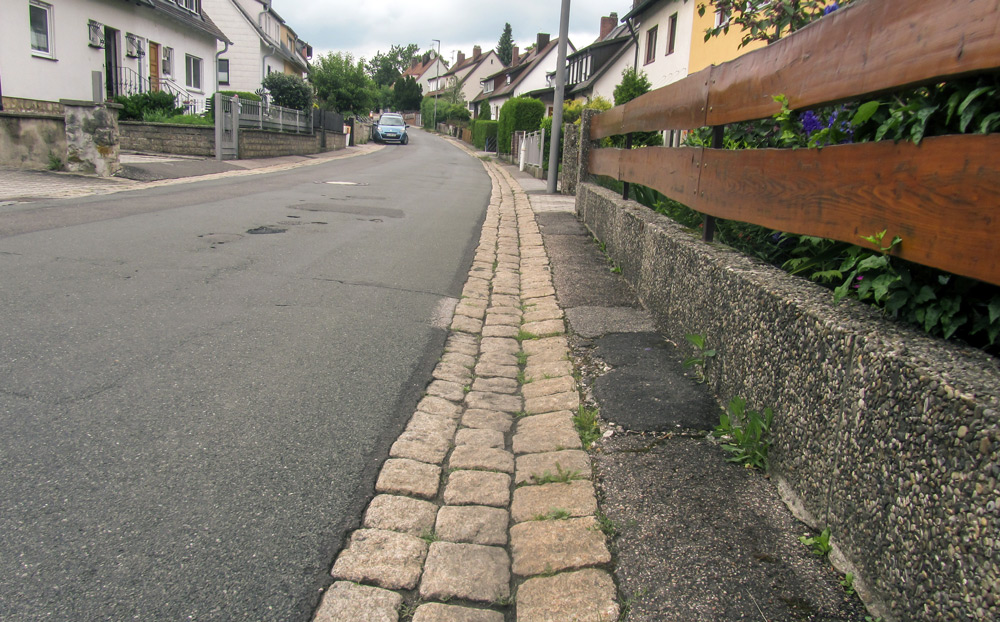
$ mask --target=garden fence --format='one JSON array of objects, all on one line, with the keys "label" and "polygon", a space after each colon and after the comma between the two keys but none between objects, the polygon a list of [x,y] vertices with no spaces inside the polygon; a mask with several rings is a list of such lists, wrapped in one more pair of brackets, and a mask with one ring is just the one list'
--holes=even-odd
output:
[{"label": "garden fence", "polygon": [[785,95],[790,109],[801,110],[882,95],[892,91],[995,70],[1000,66],[1000,14],[995,0],[946,0],[927,2],[861,0],[773,44],[717,66],[710,67],[591,118],[585,123],[583,139],[592,140],[635,132],[714,127],[713,148],[649,147],[636,149],[590,148],[582,171],[648,186],[706,215],[705,235],[710,238],[714,217],[752,223],[780,231],[869,245],[860,238],[886,230],[886,241],[898,235],[903,240],[894,252],[903,259],[1000,285],[1000,261],[996,261],[996,242],[1000,235],[1000,134],[926,137],[920,144],[886,141],[829,146],[821,149],[721,149],[724,125],[766,118],[782,111],[774,96]]}]

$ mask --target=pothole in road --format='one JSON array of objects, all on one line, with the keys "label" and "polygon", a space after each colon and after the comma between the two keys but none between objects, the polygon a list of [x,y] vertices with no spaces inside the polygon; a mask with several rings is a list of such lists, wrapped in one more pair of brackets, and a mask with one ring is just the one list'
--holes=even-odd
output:
[{"label": "pothole in road", "polygon": [[198,238],[207,242],[214,248],[225,243],[234,242],[242,239],[243,235],[239,234],[223,233],[209,233],[207,234],[199,235]]},{"label": "pothole in road", "polygon": [[247,233],[256,235],[261,234],[274,234],[283,233],[287,231],[287,229],[282,228],[268,225],[266,226],[262,226],[247,230]]}]

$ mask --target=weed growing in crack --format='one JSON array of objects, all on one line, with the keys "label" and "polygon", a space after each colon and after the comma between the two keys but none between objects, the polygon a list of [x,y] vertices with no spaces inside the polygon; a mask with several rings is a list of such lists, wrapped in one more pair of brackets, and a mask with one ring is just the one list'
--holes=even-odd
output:
[{"label": "weed growing in crack", "polygon": [[[829,526],[816,536],[810,536],[807,534],[799,537],[800,542],[810,548],[813,554],[822,557],[827,556],[832,550],[830,543],[830,536],[831,534]],[[853,575],[850,580],[853,586]]]},{"label": "weed growing in crack", "polygon": [[535,515],[532,520],[536,521],[557,520],[564,520],[570,518],[571,514],[566,510],[558,508],[554,508],[547,513]]},{"label": "weed growing in crack", "polygon": [[597,526],[603,534],[609,538],[613,538],[617,535],[618,531],[617,525],[599,509],[598,509],[595,515],[597,522]]},{"label": "weed growing in crack", "polygon": [[723,441],[722,448],[731,455],[726,460],[741,464],[749,468],[757,468],[766,471],[768,467],[768,452],[771,444],[770,431],[773,420],[773,412],[771,408],[765,408],[762,413],[746,409],[746,400],[737,396],[732,399],[726,412],[720,415],[720,423],[711,434]]},{"label": "weed growing in crack", "polygon": [[523,329],[519,329],[518,334],[517,333],[516,338],[518,342],[522,342],[526,340],[532,340],[539,339],[539,336],[529,331]]},{"label": "weed growing in crack", "polygon": [[699,383],[706,382],[705,369],[708,363],[716,354],[716,350],[707,348],[705,337],[702,335],[693,333],[685,335],[685,339],[695,348],[694,354],[683,361],[683,368],[694,368]]},{"label": "weed growing in crack", "polygon": [[564,470],[558,462],[556,464],[557,473],[553,474],[549,471],[544,471],[541,476],[534,474],[531,475],[531,479],[534,484],[538,485],[550,483],[567,483],[574,480],[582,479],[579,471],[573,470]]},{"label": "weed growing in crack", "polygon": [[597,420],[598,414],[598,409],[594,408],[588,408],[581,404],[577,409],[577,413],[573,417],[573,422],[578,432],[584,449],[588,449],[599,439],[601,434]]}]

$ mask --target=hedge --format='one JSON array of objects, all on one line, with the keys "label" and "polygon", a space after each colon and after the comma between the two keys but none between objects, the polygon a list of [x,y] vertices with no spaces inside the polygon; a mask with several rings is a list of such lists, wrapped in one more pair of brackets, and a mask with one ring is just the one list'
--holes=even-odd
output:
[{"label": "hedge", "polygon": [[507,100],[501,108],[498,117],[498,128],[497,132],[498,148],[500,153],[509,153],[512,134],[516,131],[525,131],[530,132],[538,130],[545,111],[545,105],[539,100],[526,97],[518,97]]},{"label": "hedge", "polygon": [[474,122],[472,130],[473,144],[477,150],[484,150],[487,138],[496,138],[497,134],[498,122],[484,119],[481,119]]}]

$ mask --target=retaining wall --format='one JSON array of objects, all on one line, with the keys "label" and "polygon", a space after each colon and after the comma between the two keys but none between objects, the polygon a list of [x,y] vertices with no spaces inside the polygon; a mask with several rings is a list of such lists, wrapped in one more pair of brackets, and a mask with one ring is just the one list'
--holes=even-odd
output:
[{"label": "retaining wall", "polygon": [[800,517],[819,529],[828,524],[844,569],[855,571],[858,589],[875,613],[889,620],[1000,620],[1000,378],[997,360],[976,350],[930,338],[915,330],[883,320],[876,310],[849,300],[835,306],[828,290],[716,244],[708,244],[674,222],[589,182],[577,186],[577,212],[594,235],[602,241],[668,340],[684,345],[687,333],[700,333],[717,353],[705,370],[709,384],[722,403],[737,395],[747,398],[749,408],[775,410],[770,466],[787,501]]},{"label": "retaining wall", "polygon": [[57,115],[22,112],[0,112],[0,164],[30,169],[47,169],[56,158],[61,163],[66,160],[67,144],[64,118],[62,114]]},{"label": "retaining wall", "polygon": [[300,134],[294,134],[242,128],[239,131],[239,157],[243,159],[264,158],[292,155],[308,155],[320,153],[318,135]]},{"label": "retaining wall", "polygon": [[153,124],[131,121],[119,121],[120,145],[122,150],[208,157],[215,157],[215,130],[213,126],[196,126],[181,124]]}]

